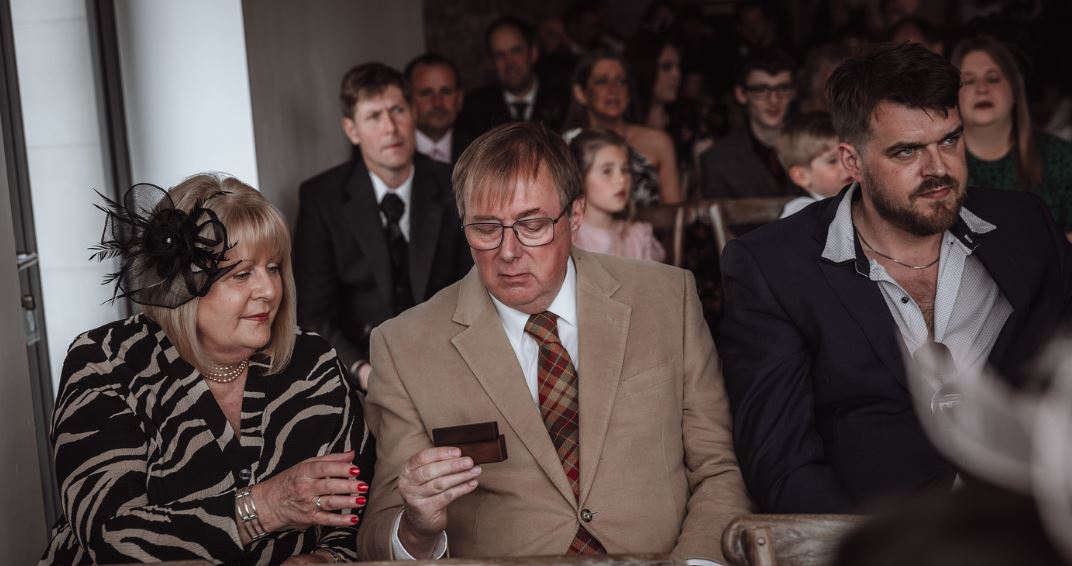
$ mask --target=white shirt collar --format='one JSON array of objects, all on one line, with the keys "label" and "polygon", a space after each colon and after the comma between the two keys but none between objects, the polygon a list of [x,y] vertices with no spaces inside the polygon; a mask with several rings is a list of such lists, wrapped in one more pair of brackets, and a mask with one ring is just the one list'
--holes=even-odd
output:
[{"label": "white shirt collar", "polygon": [[[452,140],[453,130],[451,129],[438,141],[434,141],[429,137],[419,130],[416,130],[416,148],[418,152],[431,158],[444,163],[450,164],[453,157],[451,153],[452,149]],[[444,156],[441,159],[440,155]]]},{"label": "white shirt collar", "polygon": [[[393,189],[389,187],[380,177],[370,170],[368,172],[372,183],[376,198],[376,202],[380,203],[384,197],[389,192],[393,192],[399,196],[405,205],[403,214],[399,222],[400,228],[406,239],[409,240],[410,212],[411,207],[412,185],[415,172],[414,166],[411,165],[409,173],[404,182],[399,186]],[[385,216],[381,213],[381,221],[385,226],[387,221]]]},{"label": "white shirt collar", "polygon": [[[573,259],[569,257],[567,265],[567,270],[561,287],[558,293],[547,310],[558,316],[559,324],[567,324],[575,328],[577,327],[576,288],[576,271]],[[489,293],[499,317],[510,340],[515,343],[520,342],[525,333],[525,327],[530,315],[522,312],[506,305]]]},{"label": "white shirt collar", "polygon": [[532,87],[525,95],[519,96],[515,95],[504,89],[502,92],[507,106],[512,115],[513,112],[511,106],[513,103],[522,102],[526,103],[524,120],[532,120],[536,95],[538,88],[538,78],[534,77]]},{"label": "white shirt collar", "polygon": [[[856,259],[856,252],[854,228],[851,209],[855,192],[859,189],[859,182],[854,182],[844,195],[838,206],[834,219],[830,224],[825,245],[821,256],[837,264]],[[959,212],[959,216],[969,230],[976,234],[982,234],[995,230],[996,226],[982,219],[962,206]]]}]

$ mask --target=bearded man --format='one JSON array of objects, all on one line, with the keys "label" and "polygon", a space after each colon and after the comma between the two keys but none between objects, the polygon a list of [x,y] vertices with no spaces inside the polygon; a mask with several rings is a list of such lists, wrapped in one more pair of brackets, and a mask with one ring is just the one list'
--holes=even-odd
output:
[{"label": "bearded man", "polygon": [[734,414],[735,449],[752,500],[765,512],[819,513],[862,512],[921,491],[950,489],[958,472],[941,457],[923,433],[907,390],[904,357],[929,344],[939,344],[959,369],[989,364],[1016,386],[1025,386],[1027,365],[1055,331],[1069,319],[1072,296],[1072,250],[1036,194],[968,188],[958,98],[961,74],[946,60],[915,44],[880,45],[842,65],[827,82],[833,120],[840,139],[840,159],[855,181],[841,194],[729,243],[722,258],[726,308],[718,337],[727,391]]}]

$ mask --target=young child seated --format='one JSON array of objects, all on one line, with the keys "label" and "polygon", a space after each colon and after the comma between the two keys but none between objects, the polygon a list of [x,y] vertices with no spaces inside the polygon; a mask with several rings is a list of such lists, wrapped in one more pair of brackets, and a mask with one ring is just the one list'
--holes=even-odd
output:
[{"label": "young child seated", "polygon": [[785,205],[780,217],[784,218],[819,200],[836,195],[852,180],[841,163],[838,152],[838,138],[834,130],[829,113],[816,111],[800,114],[786,124],[776,144],[777,154],[791,181],[810,195],[794,199]]},{"label": "young child seated", "polygon": [[582,132],[572,139],[570,147],[582,176],[586,206],[582,224],[574,239],[574,245],[583,250],[631,258],[661,261],[665,258],[665,251],[655,238],[651,224],[632,220],[633,206],[631,195],[632,179],[627,142],[614,132],[599,130],[588,130]]}]

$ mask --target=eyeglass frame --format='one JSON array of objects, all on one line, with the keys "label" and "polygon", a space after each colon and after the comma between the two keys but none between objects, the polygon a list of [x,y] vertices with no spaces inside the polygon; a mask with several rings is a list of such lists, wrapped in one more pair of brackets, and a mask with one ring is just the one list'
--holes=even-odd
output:
[{"label": "eyeglass frame", "polygon": [[785,82],[773,85],[760,84],[762,85],[744,85],[742,89],[748,97],[758,100],[770,99],[771,95],[781,98],[785,98],[795,93],[796,89],[796,85],[791,82]]},{"label": "eyeglass frame", "polygon": [[[529,218],[518,220],[508,226],[499,222],[474,222],[462,225],[461,229],[468,245],[473,249],[477,251],[490,251],[500,248],[505,240],[505,229],[510,228],[518,242],[523,246],[533,248],[545,246],[554,241],[554,227],[561,218],[570,210],[576,199],[573,199],[568,202],[560,213],[555,218],[545,217]],[[550,221],[552,227],[551,238],[546,242],[539,244],[527,244],[522,241],[517,229],[517,225],[532,221]],[[487,248],[477,248],[470,242],[465,229],[470,226],[476,225],[497,225],[500,229],[500,236],[498,244],[493,247]]]}]

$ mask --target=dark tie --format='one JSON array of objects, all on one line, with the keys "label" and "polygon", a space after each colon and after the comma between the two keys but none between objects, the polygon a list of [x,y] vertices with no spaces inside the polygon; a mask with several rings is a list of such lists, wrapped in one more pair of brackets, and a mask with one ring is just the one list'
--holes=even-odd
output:
[{"label": "dark tie", "polygon": [[[579,498],[579,427],[578,376],[567,350],[562,346],[557,331],[557,315],[546,311],[529,316],[525,329],[539,344],[538,369],[538,394],[540,407],[544,422],[570,484],[575,498]],[[581,525],[566,554],[603,554],[607,553],[600,543]]]},{"label": "dark tie", "polygon": [[385,229],[391,264],[393,288],[394,314],[398,314],[414,305],[414,301],[410,281],[408,258],[408,245],[400,226],[400,220],[405,210],[405,204],[397,194],[390,192],[385,195],[380,203],[380,209],[388,221]]},{"label": "dark tie", "polygon": [[528,102],[521,101],[511,103],[515,120],[520,121],[526,121],[526,112],[529,106]]}]

